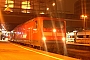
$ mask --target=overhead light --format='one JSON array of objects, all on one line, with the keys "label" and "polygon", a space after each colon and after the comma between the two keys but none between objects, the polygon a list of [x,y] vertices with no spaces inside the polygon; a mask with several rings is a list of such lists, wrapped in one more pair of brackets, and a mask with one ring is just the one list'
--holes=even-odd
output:
[{"label": "overhead light", "polygon": [[43,12],[39,13],[42,14],[46,14]]}]

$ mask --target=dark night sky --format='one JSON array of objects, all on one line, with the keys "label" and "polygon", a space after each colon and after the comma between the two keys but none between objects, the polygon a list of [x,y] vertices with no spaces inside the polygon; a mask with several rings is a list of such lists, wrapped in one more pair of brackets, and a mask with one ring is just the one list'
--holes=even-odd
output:
[{"label": "dark night sky", "polygon": [[70,13],[74,13],[74,3],[78,0],[63,0],[64,2],[64,6],[65,12]]}]

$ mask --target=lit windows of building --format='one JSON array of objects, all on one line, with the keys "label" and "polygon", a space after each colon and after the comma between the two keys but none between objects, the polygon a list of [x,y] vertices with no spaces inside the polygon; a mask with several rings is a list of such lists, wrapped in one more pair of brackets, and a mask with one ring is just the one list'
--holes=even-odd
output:
[{"label": "lit windows of building", "polygon": [[22,2],[22,9],[30,9],[31,7],[30,6],[30,2],[29,1],[26,1]]},{"label": "lit windows of building", "polygon": [[13,12],[12,8],[14,8],[14,1],[10,0],[6,0],[5,2],[5,4],[4,8],[5,6],[4,11],[10,12]]},{"label": "lit windows of building", "polygon": [[[56,13],[60,14],[61,12],[60,8],[61,9],[60,5],[61,7],[61,4],[59,3],[62,1],[58,0],[1,0],[0,3],[1,10],[4,11],[4,10],[7,11],[5,10],[15,13],[19,13],[17,14],[22,13],[33,13],[38,15],[39,14],[50,14],[51,15],[52,14],[54,16],[56,16],[55,12]],[[55,8],[57,5],[57,9]],[[58,4],[55,3],[58,2]],[[53,4],[53,5],[52,6],[52,4]],[[57,10],[57,11],[56,12],[56,10]],[[59,2],[59,1],[60,1],[60,2]]]},{"label": "lit windows of building", "polygon": [[13,8],[14,6],[14,1],[10,0],[6,0],[5,3],[5,7]]},{"label": "lit windows of building", "polygon": [[31,4],[30,6],[30,1],[23,1],[22,4],[22,13],[30,13],[30,9],[32,9]]}]

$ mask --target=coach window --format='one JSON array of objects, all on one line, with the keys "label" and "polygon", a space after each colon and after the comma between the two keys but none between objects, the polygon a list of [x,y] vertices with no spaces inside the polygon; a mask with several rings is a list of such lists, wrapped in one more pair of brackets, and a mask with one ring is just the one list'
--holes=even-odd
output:
[{"label": "coach window", "polygon": [[85,36],[81,35],[76,36],[79,38],[83,38]]},{"label": "coach window", "polygon": [[86,38],[89,38],[89,35],[86,35]]}]

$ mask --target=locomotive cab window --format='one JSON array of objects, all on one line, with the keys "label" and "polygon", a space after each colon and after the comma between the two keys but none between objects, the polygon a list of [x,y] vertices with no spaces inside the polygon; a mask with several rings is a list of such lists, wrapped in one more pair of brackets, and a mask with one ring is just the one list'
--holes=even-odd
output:
[{"label": "locomotive cab window", "polygon": [[36,20],[35,22],[34,29],[37,29],[38,24]]},{"label": "locomotive cab window", "polygon": [[59,28],[63,28],[64,26],[64,22],[63,21],[59,21],[49,20],[44,20],[43,23],[43,27],[46,28],[54,28],[52,27]]}]

